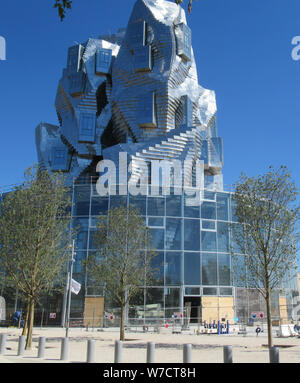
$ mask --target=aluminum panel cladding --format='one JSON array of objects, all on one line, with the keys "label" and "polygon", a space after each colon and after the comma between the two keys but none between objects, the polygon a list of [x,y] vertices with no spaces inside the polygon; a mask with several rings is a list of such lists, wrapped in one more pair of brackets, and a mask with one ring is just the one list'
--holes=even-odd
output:
[{"label": "aluminum panel cladding", "polygon": [[201,155],[200,160],[203,160],[205,165],[208,165],[208,142],[206,139],[202,141]]},{"label": "aluminum panel cladding", "polygon": [[137,113],[137,121],[138,125],[142,128],[155,128],[156,126],[156,120],[155,99],[155,94],[154,92],[150,92],[139,96],[138,98]]},{"label": "aluminum panel cladding", "polygon": [[81,58],[83,53],[84,49],[82,45],[78,44],[78,45],[70,47],[68,50],[68,54],[67,67],[68,73],[70,74],[78,72],[80,69]]},{"label": "aluminum panel cladding", "polygon": [[51,167],[52,171],[63,171],[65,172],[69,170],[69,159],[68,148],[65,146],[57,146],[52,148],[51,155]]},{"label": "aluminum panel cladding", "polygon": [[128,36],[130,47],[143,46],[146,44],[146,22],[143,20],[139,20],[139,21],[132,23],[131,22],[128,26],[128,32],[127,30]]},{"label": "aluminum panel cladding", "polygon": [[100,48],[97,50],[96,57],[96,66],[95,73],[98,75],[105,75],[110,73],[111,64],[112,60],[112,49]]},{"label": "aluminum panel cladding", "polygon": [[192,56],[191,49],[192,45],[191,40],[191,30],[185,23],[181,23],[177,25],[176,25],[174,30],[175,32],[177,48],[177,55],[178,55],[187,61],[190,61]]},{"label": "aluminum panel cladding", "polygon": [[212,148],[213,150],[211,151],[214,162],[218,164],[218,166],[222,166],[223,160],[223,141],[221,137],[212,137],[211,140]]},{"label": "aluminum panel cladding", "polygon": [[83,95],[85,88],[86,76],[84,72],[80,71],[81,72],[73,73],[70,77],[69,88],[69,92],[72,97],[79,97]]},{"label": "aluminum panel cladding", "polygon": [[193,125],[193,104],[190,98],[187,95],[182,97],[183,109],[183,116],[181,124],[187,127],[192,127]]},{"label": "aluminum panel cladding", "polygon": [[135,48],[134,51],[134,62],[135,72],[148,72],[152,70],[152,63],[151,46],[149,45],[150,46],[146,46]]},{"label": "aluminum panel cladding", "polygon": [[95,137],[96,119],[96,115],[91,113],[81,113],[80,115],[79,128],[79,142],[90,143],[95,143]]}]

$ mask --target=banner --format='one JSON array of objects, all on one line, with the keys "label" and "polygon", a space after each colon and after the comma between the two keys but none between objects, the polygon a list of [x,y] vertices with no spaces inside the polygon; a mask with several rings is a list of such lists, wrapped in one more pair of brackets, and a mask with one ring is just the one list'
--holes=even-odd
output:
[{"label": "banner", "polygon": [[73,279],[72,278],[71,285],[71,292],[77,295],[78,295],[78,292],[79,294],[81,288],[81,284],[76,281]]}]

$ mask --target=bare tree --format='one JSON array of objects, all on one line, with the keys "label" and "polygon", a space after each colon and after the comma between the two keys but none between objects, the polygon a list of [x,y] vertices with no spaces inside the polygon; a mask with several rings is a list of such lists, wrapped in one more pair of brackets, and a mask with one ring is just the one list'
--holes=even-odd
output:
[{"label": "bare tree", "polygon": [[149,249],[150,240],[149,231],[145,224],[144,220],[140,215],[138,210],[130,207],[121,206],[110,210],[106,221],[100,218],[94,238],[98,251],[95,256],[90,256],[87,263],[88,273],[98,286],[103,285],[105,288],[105,296],[118,304],[121,309],[120,340],[125,340],[125,308],[132,297],[136,294],[140,287],[144,286],[151,276],[153,271],[151,263],[155,253]]},{"label": "bare tree", "polygon": [[268,331],[268,343],[269,347],[273,346],[271,311],[271,293],[283,286],[286,280],[295,276],[297,268],[296,245],[299,238],[296,225],[299,220],[300,207],[295,205],[298,192],[286,167],[281,166],[277,171],[272,166],[266,174],[255,177],[248,177],[243,174],[235,186],[235,193],[233,199],[235,206],[235,214],[239,223],[232,226],[233,234],[233,241],[239,249],[238,253],[245,254],[244,260],[246,273],[243,278],[248,287],[257,289],[263,297],[266,303]]},{"label": "bare tree", "polygon": [[32,342],[32,332],[34,320],[34,310],[36,302],[44,294],[49,294],[55,290],[62,281],[62,276],[66,263],[67,251],[69,244],[68,228],[70,224],[70,215],[66,213],[70,203],[70,199],[62,177],[58,175],[52,177],[45,171],[41,171],[37,166],[27,170],[25,174],[25,181],[6,196],[0,204],[0,268],[5,275],[6,281],[21,293],[27,304],[26,324],[24,328],[24,334],[28,325],[26,344],[26,349],[30,349]]}]

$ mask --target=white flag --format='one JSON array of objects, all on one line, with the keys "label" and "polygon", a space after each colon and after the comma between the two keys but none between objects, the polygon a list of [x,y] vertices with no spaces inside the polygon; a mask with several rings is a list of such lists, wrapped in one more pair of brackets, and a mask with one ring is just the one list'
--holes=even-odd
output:
[{"label": "white flag", "polygon": [[81,284],[73,279],[72,278],[71,287],[71,292],[75,293],[77,295],[79,292],[81,288]]}]

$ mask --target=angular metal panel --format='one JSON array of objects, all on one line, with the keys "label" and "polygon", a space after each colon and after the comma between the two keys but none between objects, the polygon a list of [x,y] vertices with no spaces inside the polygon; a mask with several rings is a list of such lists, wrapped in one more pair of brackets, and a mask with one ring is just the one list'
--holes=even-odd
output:
[{"label": "angular metal panel", "polygon": [[85,76],[84,72],[80,71],[80,72],[75,73],[70,76],[70,83],[69,92],[72,97],[76,97],[80,96],[84,93],[85,85]]},{"label": "angular metal panel", "polygon": [[52,148],[51,156],[52,168],[53,171],[64,171],[64,172],[68,171],[69,167],[69,161],[68,148],[65,146],[58,146]]},{"label": "angular metal panel", "polygon": [[186,24],[182,23],[180,23],[175,27],[175,31],[177,47],[177,55],[181,56],[183,58],[187,61],[191,61],[191,46],[192,48],[191,39],[191,30]]},{"label": "angular metal panel", "polygon": [[143,95],[138,98],[138,102],[137,115],[138,125],[143,128],[152,128],[156,127],[155,106],[155,94],[156,93],[152,92],[151,93],[147,93]]},{"label": "angular metal panel", "polygon": [[146,22],[144,20],[129,24],[128,30],[129,42],[131,46],[144,46],[146,42]]},{"label": "angular metal panel", "polygon": [[95,134],[96,120],[96,116],[90,113],[81,113],[80,115],[79,136],[79,141],[81,142],[94,143],[95,141]]},{"label": "angular metal panel", "polygon": [[69,74],[78,72],[80,68],[81,54],[82,56],[83,50],[83,46],[79,44],[78,45],[70,47],[68,50],[68,54],[67,69]]},{"label": "angular metal panel", "polygon": [[134,60],[135,72],[148,72],[152,70],[152,67],[151,46],[145,46],[141,47],[135,48],[134,53]]},{"label": "angular metal panel", "polygon": [[95,73],[98,75],[107,74],[111,71],[110,70],[112,59],[112,50],[110,49],[101,48],[97,50],[96,59],[96,66]]}]

